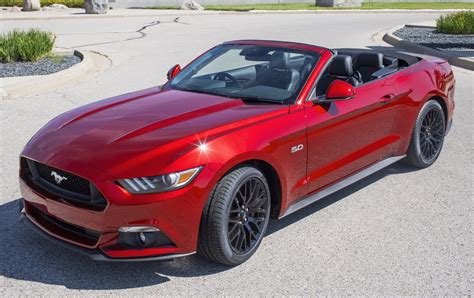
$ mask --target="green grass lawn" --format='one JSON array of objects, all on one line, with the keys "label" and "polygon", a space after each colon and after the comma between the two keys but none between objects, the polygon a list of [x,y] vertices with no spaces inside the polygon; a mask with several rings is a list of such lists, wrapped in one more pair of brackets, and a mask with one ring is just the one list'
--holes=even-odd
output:
[{"label": "green grass lawn", "polygon": [[366,10],[381,9],[474,9],[474,3],[460,2],[368,2],[362,3],[362,7],[358,8],[343,8],[321,7],[315,6],[314,3],[300,4],[267,4],[245,5],[213,5],[205,6],[205,9],[210,10],[238,11],[257,10],[317,10],[332,9],[336,10],[345,9],[362,9]]},{"label": "green grass lawn", "polygon": [[[47,6],[51,4],[57,3],[58,4],[63,4],[71,8],[81,8],[85,5],[83,0],[40,0],[41,6]],[[0,6],[17,6],[22,7],[23,5],[23,0],[0,0]]]}]

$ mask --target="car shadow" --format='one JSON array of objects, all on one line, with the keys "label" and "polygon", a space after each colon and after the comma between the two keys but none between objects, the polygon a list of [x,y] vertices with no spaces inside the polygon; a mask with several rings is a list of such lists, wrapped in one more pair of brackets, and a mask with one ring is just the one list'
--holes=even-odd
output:
[{"label": "car shadow", "polygon": [[[0,250],[2,254],[2,260],[0,264],[0,275],[8,278],[54,285],[61,285],[71,289],[94,290],[102,290],[125,289],[156,285],[170,281],[168,276],[185,277],[212,275],[233,268],[215,263],[209,262],[196,255],[181,258],[168,262],[131,262],[121,263],[95,262],[85,256],[80,255],[50,242],[39,235],[30,227],[25,218],[20,221],[19,205],[20,199],[16,199],[0,206],[0,226],[3,230],[0,234]],[[267,235],[289,226],[308,216],[316,216],[316,212],[389,175],[404,173],[414,170],[399,164],[395,164],[315,203],[280,220],[272,220],[269,224]]]}]

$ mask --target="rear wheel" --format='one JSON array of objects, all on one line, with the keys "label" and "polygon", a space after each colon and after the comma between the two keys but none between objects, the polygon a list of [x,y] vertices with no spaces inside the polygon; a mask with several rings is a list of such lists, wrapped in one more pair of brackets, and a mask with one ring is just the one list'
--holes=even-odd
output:
[{"label": "rear wheel", "polygon": [[198,251],[201,255],[213,261],[229,265],[238,265],[249,259],[257,249],[260,244],[267,229],[270,213],[270,192],[266,178],[258,169],[251,167],[242,167],[231,172],[222,178],[211,193],[209,200],[204,210],[201,222]]},{"label": "rear wheel", "polygon": [[406,159],[407,163],[413,166],[421,168],[425,168],[433,164],[439,156],[443,145],[445,133],[445,117],[444,112],[440,104],[434,100],[430,100],[424,104],[418,116],[413,132]]}]

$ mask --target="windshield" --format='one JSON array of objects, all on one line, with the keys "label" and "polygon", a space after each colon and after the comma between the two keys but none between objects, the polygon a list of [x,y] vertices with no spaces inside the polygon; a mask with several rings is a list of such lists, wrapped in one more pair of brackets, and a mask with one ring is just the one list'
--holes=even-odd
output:
[{"label": "windshield", "polygon": [[209,51],[197,59],[173,78],[169,85],[173,89],[211,94],[235,98],[240,98],[245,101],[287,104],[293,103],[319,58],[317,53],[301,51],[290,49],[248,45],[221,45]]}]

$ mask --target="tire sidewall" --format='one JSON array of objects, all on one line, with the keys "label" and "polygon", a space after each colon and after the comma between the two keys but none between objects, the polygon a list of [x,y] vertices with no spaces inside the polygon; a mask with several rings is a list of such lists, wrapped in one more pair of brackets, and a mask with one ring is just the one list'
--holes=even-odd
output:
[{"label": "tire sidewall", "polygon": [[427,167],[433,164],[438,158],[443,146],[444,142],[444,134],[439,147],[439,148],[435,156],[430,160],[426,160],[423,156],[421,150],[420,139],[421,127],[424,119],[427,113],[433,109],[438,109],[442,118],[443,122],[443,132],[446,128],[446,122],[444,112],[441,106],[438,102],[434,100],[430,100],[424,104],[417,118],[413,134],[413,139],[416,158],[419,163],[424,167]]}]

